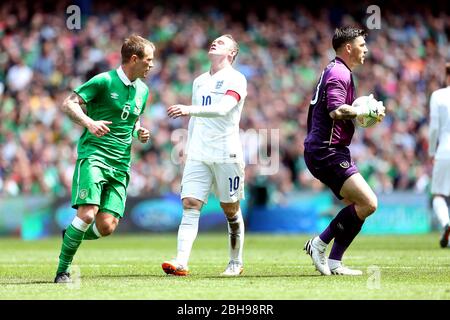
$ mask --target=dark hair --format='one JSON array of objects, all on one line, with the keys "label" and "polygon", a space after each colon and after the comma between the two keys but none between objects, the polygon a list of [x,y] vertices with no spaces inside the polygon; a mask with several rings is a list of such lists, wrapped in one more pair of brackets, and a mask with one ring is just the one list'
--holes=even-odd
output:
[{"label": "dark hair", "polygon": [[146,46],[150,46],[154,51],[155,49],[154,44],[148,40],[140,36],[134,34],[129,37],[125,39],[121,49],[122,63],[128,63],[132,55],[137,55],[140,59],[144,58],[145,48]]},{"label": "dark hair", "polygon": [[448,63],[447,61],[445,65],[446,71],[446,75],[447,77],[450,76],[450,61]]},{"label": "dark hair", "polygon": [[336,29],[332,40],[332,44],[335,51],[336,51],[342,46],[347,43],[352,41],[359,36],[361,36],[365,38],[367,36],[367,32],[364,30],[356,27],[346,26],[347,27],[337,28]]}]

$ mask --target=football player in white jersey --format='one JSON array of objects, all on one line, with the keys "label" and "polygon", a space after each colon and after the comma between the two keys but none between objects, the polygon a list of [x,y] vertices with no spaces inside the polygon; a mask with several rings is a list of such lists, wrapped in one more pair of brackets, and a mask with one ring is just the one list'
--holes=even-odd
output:
[{"label": "football player in white jersey", "polygon": [[450,233],[449,216],[449,212],[446,199],[450,194],[450,61],[446,65],[446,88],[439,89],[433,92],[430,99],[430,115],[429,138],[429,155],[434,161],[431,184],[432,202],[433,209],[443,229],[443,232],[440,241],[440,245],[443,249],[448,246]]},{"label": "football player in white jersey", "polygon": [[173,105],[168,108],[168,116],[172,118],[183,116],[191,116],[188,127],[187,158],[181,184],[181,196],[183,207],[183,214],[178,233],[177,256],[174,260],[163,262],[162,267],[167,274],[183,276],[188,274],[188,261],[193,243],[197,235],[200,212],[203,204],[207,202],[209,193],[213,191],[220,200],[220,204],[228,221],[229,247],[230,260],[222,276],[239,276],[243,271],[242,253],[244,238],[244,224],[239,202],[244,196],[244,164],[242,147],[239,135],[239,123],[242,110],[247,93],[247,82],[245,76],[231,66],[239,51],[239,46],[231,35],[226,34],[219,37],[212,42],[208,54],[211,64],[210,70],[196,78],[193,83],[192,105]]}]

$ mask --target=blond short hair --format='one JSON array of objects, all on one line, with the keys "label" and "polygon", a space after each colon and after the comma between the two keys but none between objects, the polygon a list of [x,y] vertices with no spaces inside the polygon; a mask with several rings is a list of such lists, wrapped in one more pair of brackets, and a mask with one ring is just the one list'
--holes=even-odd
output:
[{"label": "blond short hair", "polygon": [[145,50],[145,46],[150,46],[152,50],[155,50],[155,45],[148,40],[136,34],[132,34],[132,35],[125,39],[121,49],[122,63],[126,63],[130,61],[132,55],[137,55],[140,59],[144,58]]},{"label": "blond short hair", "polygon": [[230,62],[232,63],[234,62],[239,52],[239,46],[238,44],[231,34],[224,34],[223,36],[228,38],[232,40],[234,46],[234,50],[236,50],[236,55],[234,56],[232,61]]}]

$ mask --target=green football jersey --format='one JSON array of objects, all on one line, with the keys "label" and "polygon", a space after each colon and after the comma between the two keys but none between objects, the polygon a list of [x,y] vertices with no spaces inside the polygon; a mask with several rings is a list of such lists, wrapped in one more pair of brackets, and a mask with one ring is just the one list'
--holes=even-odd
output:
[{"label": "green football jersey", "polygon": [[148,87],[138,78],[133,84],[127,86],[119,77],[116,69],[111,71],[102,73],[95,76],[85,83],[74,90],[86,103],[87,115],[94,120],[102,120],[113,122],[109,126],[110,132],[101,137],[97,137],[85,129],[80,138],[78,145],[78,159],[91,158],[97,159],[119,170],[129,171],[131,158],[131,154],[132,132],[137,118],[144,112],[145,106],[149,93]]}]

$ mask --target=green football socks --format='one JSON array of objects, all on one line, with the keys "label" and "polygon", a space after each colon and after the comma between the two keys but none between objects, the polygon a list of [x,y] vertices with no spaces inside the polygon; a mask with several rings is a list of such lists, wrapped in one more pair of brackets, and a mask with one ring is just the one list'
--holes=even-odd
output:
[{"label": "green football socks", "polygon": [[94,227],[96,230],[95,219],[94,221],[89,227],[87,231],[85,232],[83,240],[95,240],[100,238],[100,237],[97,230],[94,231]]},{"label": "green football socks", "polygon": [[89,226],[89,225],[79,218],[75,217],[71,225],[67,228],[64,236],[60,254],[59,257],[59,262],[58,266],[57,273],[58,274],[62,272],[68,272],[70,266],[72,262],[74,256],[83,239],[85,233]]}]

